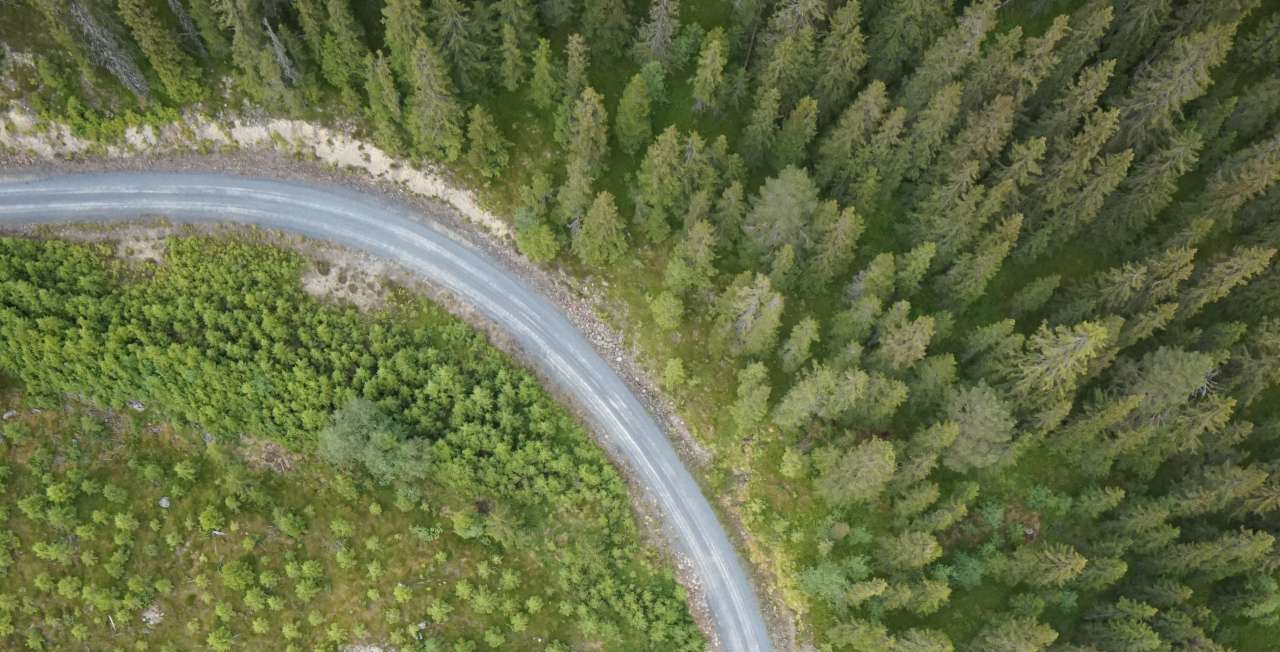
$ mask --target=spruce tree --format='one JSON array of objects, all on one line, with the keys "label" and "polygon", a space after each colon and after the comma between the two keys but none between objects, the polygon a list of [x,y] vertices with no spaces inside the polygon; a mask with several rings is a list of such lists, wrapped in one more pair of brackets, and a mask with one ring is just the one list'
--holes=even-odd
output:
[{"label": "spruce tree", "polygon": [[460,89],[465,93],[484,91],[488,76],[488,72],[485,60],[486,45],[481,31],[488,27],[480,24],[469,5],[461,0],[433,0],[429,5],[427,26],[433,43],[447,62]]},{"label": "spruce tree", "polygon": [[384,41],[387,47],[389,62],[401,80],[409,84],[414,77],[415,52],[419,39],[424,35],[427,17],[420,0],[387,0],[382,9],[382,22],[384,29]]},{"label": "spruce tree", "polygon": [[719,350],[738,356],[758,356],[768,353],[775,344],[784,305],[784,298],[774,290],[768,278],[763,275],[744,272],[723,292],[714,309],[715,319],[711,335],[712,344]]},{"label": "spruce tree", "polygon": [[410,78],[412,91],[407,104],[406,125],[416,150],[423,156],[448,161],[456,159],[461,152],[463,144],[462,111],[453,96],[453,87],[445,63],[426,36],[420,36],[414,50]]},{"label": "spruce tree", "polygon": [[767,87],[761,89],[757,94],[755,105],[743,133],[741,147],[744,158],[748,165],[755,167],[762,164],[766,156],[771,150],[775,141],[778,128],[777,123],[780,111],[781,95],[777,88]]},{"label": "spruce tree", "polygon": [[369,49],[365,46],[363,29],[356,20],[347,0],[326,0],[326,11],[325,32],[322,42],[320,57],[321,70],[326,80],[341,92],[344,104],[350,109],[360,106],[362,102],[358,89],[363,86],[364,62]]},{"label": "spruce tree", "polygon": [[715,265],[715,237],[714,230],[708,222],[698,219],[691,224],[669,258],[663,279],[664,286],[678,296],[682,296],[691,291],[707,291],[712,288],[717,271]]},{"label": "spruce tree", "polygon": [[581,21],[583,33],[595,50],[609,57],[615,57],[621,54],[629,42],[632,29],[626,0],[593,0],[584,3]]},{"label": "spruce tree", "polygon": [[839,196],[844,196],[862,172],[853,167],[852,162],[855,156],[869,142],[876,127],[882,122],[889,105],[885,83],[877,80],[870,83],[859,95],[856,101],[842,113],[836,124],[825,133],[819,141],[815,159],[815,178],[825,189],[832,190]]},{"label": "spruce tree", "polygon": [[525,63],[519,37],[513,25],[509,23],[504,23],[501,28],[501,51],[502,57],[500,70],[503,87],[509,92],[515,92],[523,81],[525,74]]},{"label": "spruce tree", "polygon": [[651,117],[650,119],[651,101],[647,85],[641,75],[637,74],[632,76],[624,90],[619,104],[614,130],[620,149],[629,156],[633,155],[648,143],[652,136]]},{"label": "spruce tree", "polygon": [[819,211],[819,215],[831,215],[828,219],[818,221],[817,225],[821,230],[813,260],[811,272],[821,288],[846,275],[856,258],[858,242],[865,229],[863,220],[851,206],[836,214],[834,202],[828,202],[832,208],[827,211]]},{"label": "spruce tree", "polygon": [[1082,322],[1073,326],[1058,326],[1053,328],[1043,325],[1028,338],[1025,350],[1014,362],[1008,372],[1014,392],[1023,397],[1044,394],[1061,396],[1070,395],[1074,390],[1076,382],[1084,372],[1090,360],[1100,352],[1110,336],[1106,328],[1094,322]]},{"label": "spruce tree", "polygon": [[388,59],[379,51],[375,56],[367,57],[369,70],[366,76],[366,93],[369,99],[367,111],[369,119],[373,126],[375,143],[394,154],[404,151],[403,120],[404,116],[401,98],[397,88],[395,78]]},{"label": "spruce tree", "polygon": [[1110,82],[1115,66],[1114,60],[1107,60],[1083,70],[1075,81],[1067,87],[1042,116],[1035,121],[1029,130],[1032,135],[1043,137],[1054,142],[1069,137],[1076,129],[1084,118],[1094,112],[1098,105],[1098,101]]},{"label": "spruce tree", "polygon": [[606,167],[608,150],[608,118],[603,99],[594,89],[587,87],[581,93],[574,105],[569,124],[569,137],[567,145],[567,154],[570,160],[582,162],[597,175]]},{"label": "spruce tree", "polygon": [[738,372],[737,379],[736,399],[730,409],[738,433],[743,436],[754,435],[754,430],[760,426],[768,412],[768,403],[771,392],[767,368],[760,362],[753,362]]},{"label": "spruce tree", "polygon": [[847,105],[858,85],[862,70],[868,59],[860,24],[860,8],[858,0],[849,0],[830,17],[827,33],[823,36],[817,59],[819,71],[814,90],[821,114],[830,117]]},{"label": "spruce tree", "polygon": [[1121,111],[1121,131],[1118,137],[1120,146],[1133,146],[1141,153],[1171,131],[1181,110],[1188,102],[1201,96],[1212,82],[1211,71],[1224,61],[1232,43],[1234,25],[1215,25],[1203,31],[1176,38],[1168,49],[1161,52],[1147,65],[1137,71],[1128,93],[1116,105]]},{"label": "spruce tree", "polygon": [[647,19],[640,26],[632,49],[633,55],[640,63],[657,62],[665,67],[669,61],[675,39],[680,31],[679,10],[679,0],[651,0]]},{"label": "spruce tree", "polygon": [[949,24],[953,4],[948,0],[910,0],[902,3],[879,3],[875,11],[871,12],[868,22],[867,50],[870,55],[869,70],[870,77],[888,82],[896,79],[904,67],[915,60]]},{"label": "spruce tree", "polygon": [[579,96],[589,85],[588,73],[590,64],[589,48],[584,38],[579,34],[570,34],[565,51],[566,57],[565,74],[561,90],[564,100],[570,103],[577,100]]},{"label": "spruce tree", "polygon": [[670,220],[674,215],[674,209],[682,193],[683,162],[681,156],[679,131],[672,125],[656,138],[649,146],[636,174],[636,206],[633,219],[638,228],[650,242],[658,242],[666,238],[670,231]]},{"label": "spruce tree", "polygon": [[813,98],[805,97],[798,102],[781,126],[774,145],[771,151],[774,169],[781,169],[789,166],[802,167],[806,163],[808,145],[816,134],[818,104]]},{"label": "spruce tree", "polygon": [[725,83],[725,68],[728,58],[728,50],[724,29],[717,27],[704,37],[691,85],[694,102],[693,111],[714,111],[718,110]]},{"label": "spruce tree", "polygon": [[[1068,34],[1053,52],[1059,61],[1040,85],[1038,90],[1028,103],[1030,110],[1038,112],[1056,99],[1080,73],[1083,66],[1094,57],[1100,48],[1114,17],[1114,10],[1109,0],[1089,0],[1071,14]],[[1113,67],[1115,59],[1103,58],[1100,63],[1110,62]]]},{"label": "spruce tree", "polygon": [[789,109],[802,97],[808,95],[812,91],[816,65],[816,38],[812,26],[805,25],[796,30],[781,34],[779,40],[763,54],[758,68],[756,84],[758,88],[771,88],[779,91],[780,105]]},{"label": "spruce tree", "polygon": [[997,7],[995,0],[983,0],[969,6],[953,26],[929,46],[922,56],[921,62],[904,85],[899,97],[902,104],[912,113],[916,113],[954,81],[965,68],[978,58],[983,43],[988,33],[995,25],[995,15]]},{"label": "spruce tree", "polygon": [[959,119],[962,84],[953,83],[945,86],[929,99],[928,104],[911,125],[905,138],[895,153],[883,176],[882,186],[886,194],[893,195],[903,180],[915,180],[925,170],[929,168]]},{"label": "spruce tree", "polygon": [[491,114],[480,105],[476,105],[469,111],[467,134],[468,147],[466,159],[469,166],[484,178],[489,179],[495,178],[503,172],[509,159],[510,142],[503,136]]},{"label": "spruce tree", "polygon": [[819,341],[819,323],[811,317],[806,317],[796,324],[790,332],[780,352],[781,365],[783,370],[788,373],[794,373],[810,359],[812,352],[812,346]]},{"label": "spruce tree", "polygon": [[1196,166],[1204,142],[1196,130],[1189,128],[1175,133],[1157,150],[1152,151],[1137,162],[1132,171],[1105,203],[1098,219],[1099,225],[1093,242],[1111,247],[1129,242],[1149,227],[1172,202],[1181,178]]},{"label": "spruce tree", "polygon": [[619,260],[626,251],[626,242],[623,222],[619,216],[612,193],[605,191],[598,194],[573,235],[572,248],[575,254],[586,264],[592,267],[605,267]]},{"label": "spruce tree", "polygon": [[1246,282],[1267,268],[1276,253],[1276,248],[1238,246],[1211,265],[1205,268],[1193,277],[1188,287],[1183,290],[1179,299],[1179,317],[1184,319],[1193,316],[1206,306],[1223,298],[1236,287]]},{"label": "spruce tree", "polygon": [[159,77],[167,95],[180,105],[196,101],[204,94],[199,84],[199,72],[194,63],[178,46],[177,42],[160,19],[150,4],[142,0],[120,0],[119,13],[152,67]]},{"label": "spruce tree", "polygon": [[553,105],[560,93],[560,85],[553,66],[550,42],[544,38],[540,38],[534,51],[530,87],[530,95],[535,107],[545,111]]},{"label": "spruce tree", "polygon": [[191,17],[208,52],[209,58],[216,60],[222,60],[228,52],[229,45],[225,35],[222,30],[222,25],[212,0],[188,0],[187,4]]}]

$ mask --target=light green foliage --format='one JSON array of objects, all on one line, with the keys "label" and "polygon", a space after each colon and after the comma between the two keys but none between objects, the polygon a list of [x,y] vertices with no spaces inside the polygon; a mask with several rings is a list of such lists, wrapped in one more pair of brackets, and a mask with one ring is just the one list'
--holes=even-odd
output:
[{"label": "light green foliage", "polygon": [[652,134],[650,111],[651,101],[647,84],[638,73],[632,77],[625,88],[618,107],[618,111],[615,121],[615,134],[620,147],[625,154],[633,155],[649,142]]},{"label": "light green foliage", "polygon": [[556,76],[551,53],[550,43],[547,39],[543,38],[538,40],[537,46],[533,54],[533,59],[530,86],[530,97],[537,107],[544,110],[550,107],[554,102],[559,93],[559,82]]},{"label": "light green foliage", "polygon": [[[344,363],[327,356],[309,372],[265,358],[254,359],[252,370],[221,348],[201,353],[202,373],[182,373],[187,358],[169,356],[170,347],[116,353],[114,365],[147,365],[170,380],[165,385],[127,386],[131,373],[109,384],[100,370],[59,366],[55,375],[14,359],[35,353],[13,337],[0,343],[0,366],[26,369],[25,396],[60,396],[74,386],[78,395],[108,404],[135,396],[180,421],[201,422],[198,431],[152,423],[149,416],[122,410],[111,425],[124,431],[85,437],[102,426],[75,427],[75,410],[23,411],[22,424],[41,434],[19,441],[17,421],[6,421],[0,455],[0,492],[34,498],[0,514],[6,528],[17,527],[32,552],[0,566],[7,586],[50,587],[27,598],[38,612],[111,614],[115,623],[72,615],[66,628],[41,634],[49,647],[113,645],[125,640],[161,640],[192,647],[217,646],[332,645],[357,635],[380,641],[400,636],[401,623],[433,622],[439,635],[463,641],[486,629],[499,630],[509,643],[557,639],[576,644],[590,637],[567,618],[527,618],[479,599],[560,604],[590,593],[600,600],[592,615],[624,646],[651,646],[696,651],[704,646],[671,577],[655,571],[657,559],[639,543],[621,479],[530,375],[513,367],[477,334],[423,301],[409,297],[395,311],[368,315],[312,299],[298,284],[301,259],[257,244],[207,239],[171,239],[164,265],[144,284],[115,274],[106,246],[51,241],[0,239],[0,284],[29,283],[45,288],[44,299],[23,310],[119,312],[98,326],[145,330],[125,314],[161,319],[151,337],[182,339],[179,293],[193,314],[234,316],[244,323],[200,331],[228,343],[242,337],[280,338],[268,347],[287,357],[308,355],[324,331],[333,350],[362,351]],[[569,552],[544,559],[534,534],[553,520],[556,528],[615,562]],[[444,605],[416,599],[417,587],[466,579],[476,599]],[[288,472],[268,471],[260,440],[265,437],[304,451],[313,447],[336,468],[307,454],[285,453]],[[69,505],[77,533],[73,547],[45,515],[55,505]],[[510,485],[511,464],[555,492]],[[16,295],[4,294],[0,329],[13,333]],[[244,394],[239,373],[276,386],[273,393]],[[2,608],[24,632],[41,617]],[[153,602],[164,612],[159,625],[146,627],[142,615]],[[420,508],[383,509],[403,496],[420,496]],[[436,387],[431,397],[400,393],[406,386]],[[509,436],[481,421],[521,424]],[[268,310],[247,310],[248,286]],[[358,386],[320,388],[338,378],[352,379]],[[100,332],[99,351],[119,339]],[[212,433],[220,443],[206,447],[199,431]],[[579,484],[580,472],[596,478],[590,488]],[[11,547],[0,533],[0,563]],[[0,629],[2,645],[22,642]],[[191,601],[170,598],[177,591],[191,591]],[[253,431],[259,443],[234,438]],[[183,346],[207,344],[202,336]]]},{"label": "light green foliage", "polygon": [[405,429],[379,410],[375,404],[367,400],[357,399],[348,403],[335,413],[331,424],[317,434],[318,450],[321,456],[336,467],[347,471],[362,470],[368,473],[380,483],[411,482],[425,478],[429,471],[429,445],[425,440],[409,438]]},{"label": "light green foliage", "polygon": [[840,506],[867,502],[877,497],[891,479],[896,468],[895,453],[891,444],[875,438],[862,442],[842,453],[831,451],[819,455],[817,464],[819,476],[816,485],[819,495],[832,504]]},{"label": "light green foliage", "polygon": [[159,76],[167,94],[177,103],[186,103],[198,101],[204,93],[199,83],[199,73],[193,62],[179,47],[173,36],[162,22],[152,6],[143,0],[122,0],[119,5],[119,13]]}]

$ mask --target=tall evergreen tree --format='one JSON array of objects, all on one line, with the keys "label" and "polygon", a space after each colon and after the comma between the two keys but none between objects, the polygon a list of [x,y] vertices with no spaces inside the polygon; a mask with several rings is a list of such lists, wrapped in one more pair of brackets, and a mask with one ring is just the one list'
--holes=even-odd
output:
[{"label": "tall evergreen tree", "polygon": [[404,116],[402,102],[390,63],[380,50],[376,55],[367,57],[369,70],[366,76],[366,93],[369,99],[367,113],[374,130],[374,138],[379,146],[393,153],[399,153],[404,150],[403,123]]},{"label": "tall evergreen tree", "polygon": [[501,66],[500,71],[503,87],[509,92],[515,92],[523,81],[526,73],[524,54],[521,49],[520,39],[513,25],[509,23],[504,23],[501,28]]},{"label": "tall evergreen tree", "polygon": [[474,105],[468,114],[467,140],[468,146],[466,159],[469,166],[483,177],[489,180],[503,173],[508,161],[510,144],[502,134],[491,114],[480,105]]},{"label": "tall evergreen tree", "polygon": [[582,19],[582,31],[595,50],[609,57],[615,57],[621,54],[629,42],[632,28],[627,0],[594,0],[584,3]]},{"label": "tall evergreen tree", "polygon": [[768,353],[775,344],[784,306],[784,299],[772,286],[767,276],[743,272],[723,293],[715,306],[715,320],[711,335],[711,342],[719,349],[735,355],[759,356]]},{"label": "tall evergreen tree", "polygon": [[722,28],[717,27],[707,34],[703,41],[692,82],[692,89],[695,111],[717,110],[724,92],[725,78],[725,68],[728,58],[728,49],[725,34]]},{"label": "tall evergreen tree", "polygon": [[530,89],[530,94],[534,104],[538,108],[544,110],[553,105],[560,92],[560,85],[555,73],[549,41],[544,38],[540,38],[533,55]]},{"label": "tall evergreen tree", "polygon": [[1121,146],[1131,146],[1143,152],[1172,130],[1176,119],[1187,102],[1201,96],[1212,82],[1211,71],[1224,61],[1232,43],[1234,25],[1215,25],[1203,31],[1176,38],[1169,47],[1136,73],[1128,93],[1116,104],[1121,112],[1121,131],[1118,137]]},{"label": "tall evergreen tree", "polygon": [[364,43],[363,29],[356,20],[347,0],[326,0],[326,20],[320,55],[321,69],[325,79],[342,93],[343,102],[351,109],[362,105],[362,100],[359,91],[364,81],[364,62],[369,50]]},{"label": "tall evergreen tree", "polygon": [[923,52],[948,25],[952,12],[952,2],[948,0],[910,0],[902,3],[880,3],[876,10],[870,13],[868,24],[867,50],[870,55],[869,75],[873,78],[888,82],[896,79],[904,68],[914,62],[919,53]]},{"label": "tall evergreen tree", "polygon": [[952,27],[930,45],[923,55],[920,63],[905,84],[900,94],[900,101],[912,113],[918,112],[958,77],[963,70],[977,59],[987,35],[995,25],[996,1],[984,0],[970,5]]},{"label": "tall evergreen tree", "polygon": [[482,38],[482,29],[486,28],[479,23],[471,8],[460,0],[432,0],[428,13],[427,28],[437,49],[448,63],[453,76],[462,92],[475,93],[485,90],[488,74],[485,58],[486,45]]},{"label": "tall evergreen tree", "polygon": [[758,92],[755,105],[743,134],[741,147],[745,161],[752,166],[759,166],[772,148],[777,135],[781,98],[781,94],[776,88],[766,87]]},{"label": "tall evergreen tree", "polygon": [[633,45],[633,54],[640,63],[657,62],[666,67],[671,56],[674,42],[681,29],[679,17],[679,0],[651,0],[647,19],[640,25],[636,39]]},{"label": "tall evergreen tree", "polygon": [[617,211],[613,195],[605,191],[598,194],[573,235],[572,246],[574,253],[586,264],[593,267],[604,267],[617,261],[626,251],[624,225]]},{"label": "tall evergreen tree", "polygon": [[150,4],[141,0],[120,0],[119,13],[152,67],[160,78],[166,93],[177,103],[188,103],[198,100],[204,92],[199,85],[199,73],[193,62],[178,46],[173,36],[162,22]]},{"label": "tall evergreen tree", "polygon": [[808,146],[816,134],[818,104],[813,98],[805,97],[796,105],[782,125],[778,133],[775,145],[772,149],[773,166],[778,169],[790,166],[800,167],[806,163]]},{"label": "tall evergreen tree", "polygon": [[388,52],[387,56],[391,66],[401,80],[409,84],[414,77],[415,63],[415,52],[419,39],[426,34],[427,15],[419,0],[387,0],[382,9],[382,22],[384,29],[384,39]]},{"label": "tall evergreen tree", "polygon": [[628,155],[633,155],[649,142],[652,135],[651,116],[650,118],[651,102],[647,84],[640,74],[635,74],[625,88],[618,106],[614,132],[621,150]]},{"label": "tall evergreen tree", "polygon": [[819,71],[814,90],[822,116],[832,116],[846,106],[852,97],[868,59],[860,24],[860,8],[858,0],[849,0],[831,15],[827,33],[823,36],[818,55]]},{"label": "tall evergreen tree", "polygon": [[456,159],[461,152],[463,144],[462,111],[454,97],[453,86],[445,63],[427,36],[420,36],[415,47],[410,72],[410,84],[412,91],[407,103],[406,126],[416,150],[423,156],[449,161]]}]

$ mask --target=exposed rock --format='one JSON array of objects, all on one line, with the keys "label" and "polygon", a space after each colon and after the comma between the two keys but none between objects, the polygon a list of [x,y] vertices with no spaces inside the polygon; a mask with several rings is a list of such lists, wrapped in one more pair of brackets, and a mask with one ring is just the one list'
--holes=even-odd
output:
[{"label": "exposed rock", "polygon": [[135,400],[130,400],[127,404],[129,408],[140,412],[145,410],[145,405],[141,401]]},{"label": "exposed rock", "polygon": [[15,418],[18,414],[16,410],[8,410],[3,413],[2,420],[9,420]]},{"label": "exposed rock", "polygon": [[171,502],[169,497],[165,496],[160,498],[158,502],[159,506],[163,509],[167,509],[171,506]]},{"label": "exposed rock", "polygon": [[163,621],[165,614],[158,604],[153,603],[141,614],[141,618],[147,627],[154,627]]}]

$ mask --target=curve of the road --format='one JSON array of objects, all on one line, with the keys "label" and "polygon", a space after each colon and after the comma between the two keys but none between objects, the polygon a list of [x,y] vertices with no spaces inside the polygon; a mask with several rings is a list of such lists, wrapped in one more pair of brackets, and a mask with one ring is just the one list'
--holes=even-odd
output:
[{"label": "curve of the road", "polygon": [[767,651],[771,646],[759,604],[734,548],[710,506],[660,428],[623,381],[553,304],[499,263],[406,208],[343,189],[225,175],[129,172],[64,175],[14,181],[0,181],[0,224],[123,220],[158,214],[177,222],[230,222],[260,225],[350,247],[394,261],[462,298],[516,340],[524,352],[563,390],[569,392],[586,411],[607,447],[622,458],[658,504],[678,550],[686,556],[704,590],[721,646],[730,651]]}]

